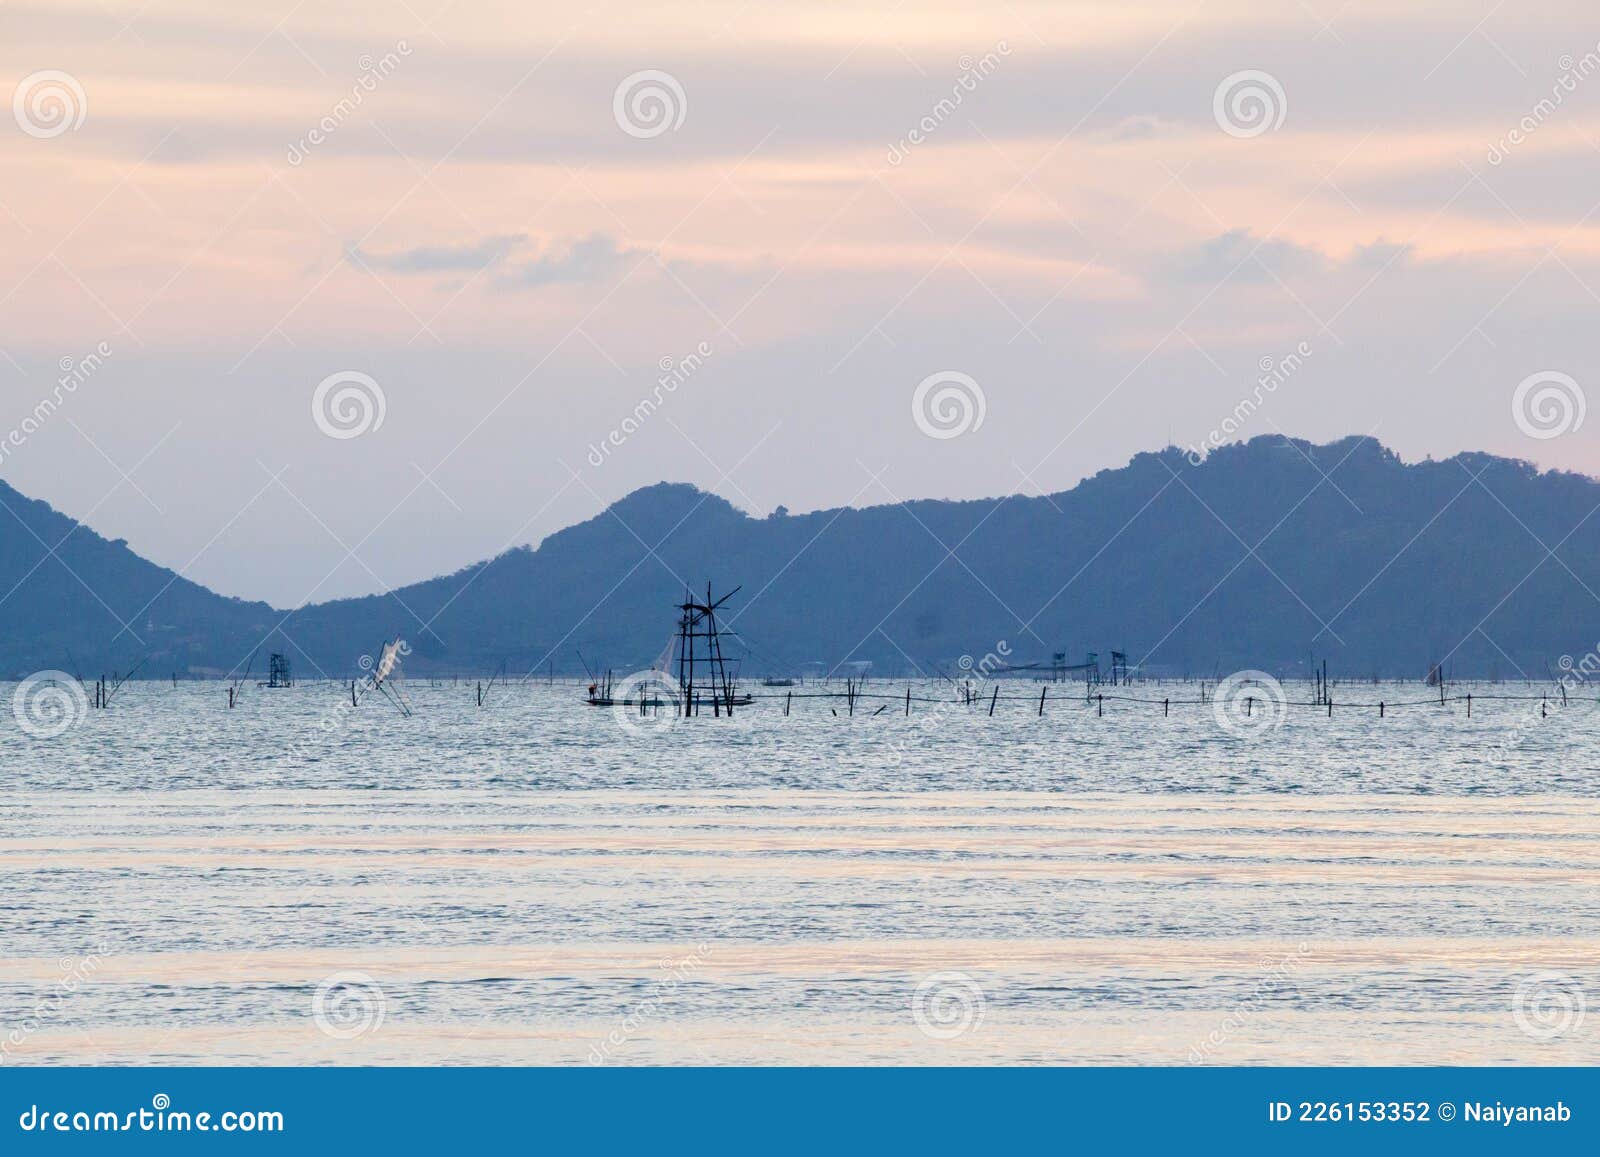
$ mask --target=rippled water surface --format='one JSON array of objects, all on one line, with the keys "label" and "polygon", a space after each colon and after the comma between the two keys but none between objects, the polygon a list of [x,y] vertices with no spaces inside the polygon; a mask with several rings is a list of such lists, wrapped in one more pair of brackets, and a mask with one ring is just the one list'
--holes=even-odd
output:
[{"label": "rippled water surface", "polygon": [[901,685],[877,685],[863,702],[764,699],[732,720],[702,718],[657,731],[626,728],[569,684],[498,685],[480,710],[471,685],[411,681],[411,719],[374,696],[348,712],[348,687],[247,688],[234,711],[219,684],[132,684],[56,739],[31,738],[7,716],[0,737],[0,1047],[6,1063],[1600,1063],[1600,712],[1592,698],[1540,705],[1538,688],[1478,685],[1472,710],[1415,684],[1338,686],[1335,709],[1298,707],[1253,742],[1224,731],[1190,684],[1145,685],[1098,705],[1067,688],[1008,682],[996,707],[955,703],[949,686],[920,685],[907,718]]}]

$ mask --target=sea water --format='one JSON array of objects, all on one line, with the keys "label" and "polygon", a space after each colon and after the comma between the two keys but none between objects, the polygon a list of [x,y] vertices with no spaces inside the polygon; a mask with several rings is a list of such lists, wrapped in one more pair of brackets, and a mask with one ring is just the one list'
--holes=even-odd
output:
[{"label": "sea water", "polygon": [[105,709],[76,710],[62,734],[41,738],[4,713],[0,749],[0,1064],[1367,1063],[1596,1064],[1600,1059],[1600,715],[1593,695],[1538,701],[1548,686],[1477,685],[1473,707],[1420,685],[1336,684],[1335,707],[1289,706],[1246,734],[1222,725],[1193,682],[1086,689],[1033,683],[1004,681],[993,715],[948,683],[916,683],[909,717],[902,683],[870,683],[852,711],[839,685],[775,690],[731,718],[634,717],[584,705],[576,684],[499,681],[477,707],[475,682],[409,680],[409,718],[377,692],[350,710],[348,683],[243,688],[232,710],[223,683],[128,682]]}]

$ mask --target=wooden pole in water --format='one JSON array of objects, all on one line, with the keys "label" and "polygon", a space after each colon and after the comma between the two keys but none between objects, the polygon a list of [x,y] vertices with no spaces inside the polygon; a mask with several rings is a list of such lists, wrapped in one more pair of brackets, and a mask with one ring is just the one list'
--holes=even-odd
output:
[{"label": "wooden pole in water", "polygon": [[905,707],[905,716],[909,718],[911,698],[911,689],[908,683],[906,690]]},{"label": "wooden pole in water", "polygon": [[1047,690],[1047,686],[1042,686],[1038,710],[1039,717],[1043,716],[1046,694]]},{"label": "wooden pole in water", "polygon": [[1169,699],[1163,699],[1163,709],[1164,718],[1169,715]]},{"label": "wooden pole in water", "polygon": [[1383,701],[1380,701],[1380,718],[1383,718],[1385,713],[1385,705]]},{"label": "wooden pole in water", "polygon": [[998,685],[997,682],[994,688],[988,713],[991,718],[993,714],[998,695]]},{"label": "wooden pole in water", "polygon": [[1471,719],[1472,709],[1472,697],[1470,693],[1466,696],[1467,712],[1467,717]]},{"label": "wooden pole in water", "polygon": [[1103,717],[1103,693],[1097,693],[1096,697],[1097,703],[1097,717]]},{"label": "wooden pole in water", "polygon": [[784,713],[785,717],[789,716],[792,699],[792,691],[786,694]]},{"label": "wooden pole in water", "polygon": [[356,681],[352,678],[350,685],[352,708],[358,705],[356,686]]}]

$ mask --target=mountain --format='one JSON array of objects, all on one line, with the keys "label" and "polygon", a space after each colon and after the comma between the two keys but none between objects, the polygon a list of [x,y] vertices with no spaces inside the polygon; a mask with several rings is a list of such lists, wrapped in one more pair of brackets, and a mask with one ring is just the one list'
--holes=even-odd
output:
[{"label": "mountain", "polygon": [[0,674],[19,677],[43,669],[67,669],[88,679],[101,673],[125,672],[149,655],[141,674],[154,677],[214,664],[226,669],[241,650],[247,654],[282,616],[267,605],[223,597],[131,552],[123,540],[109,540],[0,481]]},{"label": "mountain", "polygon": [[0,537],[0,645],[0,671],[64,666],[68,645],[87,670],[127,668],[132,656],[153,652],[145,673],[232,668],[257,647],[286,650],[301,673],[347,677],[383,637],[406,637],[411,671],[579,671],[583,660],[625,672],[647,665],[666,643],[684,587],[741,588],[727,611],[748,671],[792,671],[807,662],[871,661],[879,674],[953,667],[959,656],[1008,651],[1013,663],[1120,650],[1154,670],[1208,675],[1248,667],[1291,671],[1313,654],[1339,675],[1420,675],[1441,659],[1453,675],[1545,675],[1564,654],[1577,659],[1596,646],[1600,616],[1600,481],[1479,453],[1410,464],[1366,437],[1319,445],[1273,436],[1224,447],[1195,464],[1176,448],[1145,454],[1059,494],[956,502],[932,500],[756,519],[689,485],[664,483],[636,491],[592,519],[459,572],[381,595],[319,604],[288,613],[212,594],[4,488],[12,524]]}]

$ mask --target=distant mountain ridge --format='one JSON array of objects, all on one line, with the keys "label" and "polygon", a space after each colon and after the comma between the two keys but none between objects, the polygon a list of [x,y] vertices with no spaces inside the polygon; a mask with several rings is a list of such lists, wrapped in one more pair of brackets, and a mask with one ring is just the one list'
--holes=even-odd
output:
[{"label": "distant mountain ridge", "polygon": [[403,635],[411,645],[408,671],[579,672],[581,662],[632,671],[660,654],[684,587],[742,588],[729,607],[747,674],[867,660],[880,675],[933,670],[1006,644],[1017,663],[1117,649],[1163,673],[1215,674],[1249,666],[1288,672],[1325,657],[1337,675],[1420,675],[1441,659],[1455,675],[1545,676],[1561,656],[1590,652],[1600,635],[1600,482],[1478,452],[1408,465],[1373,439],[1349,438],[1323,445],[1274,436],[1223,447],[1196,465],[1178,447],[1140,455],[1056,495],[961,501],[930,500],[755,518],[690,485],[663,483],[633,492],[590,520],[458,572],[382,594],[289,610],[218,596],[0,484],[0,672],[12,676],[75,665],[85,677],[147,660],[141,676],[231,671],[258,649],[286,651],[302,676],[349,677],[382,638]]}]

